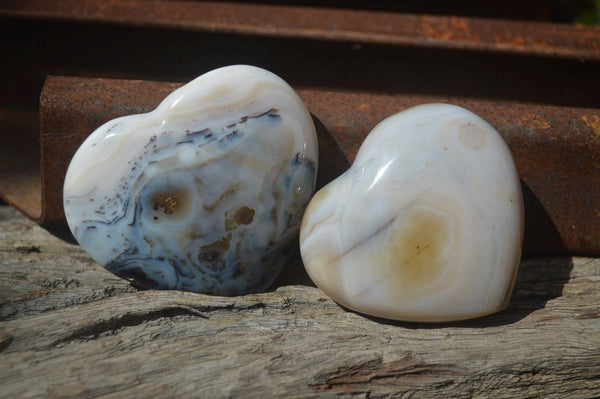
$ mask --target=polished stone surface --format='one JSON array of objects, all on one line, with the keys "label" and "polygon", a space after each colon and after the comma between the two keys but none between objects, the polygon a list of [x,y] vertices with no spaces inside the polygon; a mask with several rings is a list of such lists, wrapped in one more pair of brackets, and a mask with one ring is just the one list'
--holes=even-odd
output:
[{"label": "polished stone surface", "polygon": [[377,125],[365,140],[349,170],[317,193],[312,199],[303,218],[300,241],[303,262],[313,281],[327,294],[344,306],[369,315],[398,320],[431,322],[465,319],[496,312],[507,305],[520,260],[524,218],[520,181],[510,151],[498,133],[483,119],[463,108],[447,104],[428,104],[415,107],[392,116]]},{"label": "polished stone surface", "polygon": [[94,131],[80,147],[69,166],[64,185],[64,208],[70,228],[78,242],[99,263],[112,272],[146,288],[187,290],[220,295],[235,295],[264,290],[276,277],[295,243],[303,211],[314,190],[317,162],[317,140],[312,118],[301,100],[288,84],[272,73],[252,66],[236,65],[211,71],[173,92],[153,111],[146,114],[126,116],[108,122]]}]

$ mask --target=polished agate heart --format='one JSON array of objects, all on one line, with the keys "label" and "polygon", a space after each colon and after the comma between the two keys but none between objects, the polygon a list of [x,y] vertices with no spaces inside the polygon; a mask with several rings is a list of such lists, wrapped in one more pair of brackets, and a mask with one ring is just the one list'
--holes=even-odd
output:
[{"label": "polished agate heart", "polygon": [[363,143],[351,168],[316,194],[310,202],[303,219],[300,236],[301,253],[306,270],[317,286],[339,303],[358,312],[389,319],[426,322],[460,320],[484,315],[501,310],[507,305],[519,264],[523,231],[523,206],[520,182],[509,149],[495,130],[480,117],[463,108],[446,104],[430,104],[415,107],[388,118],[375,127]]},{"label": "polished agate heart", "polygon": [[274,280],[295,244],[303,212],[314,190],[317,161],[317,139],[312,118],[301,100],[288,84],[274,74],[256,67],[237,65],[218,69],[205,74],[172,93],[153,112],[115,119],[101,126],[84,141],[71,162],[64,182],[64,210],[72,233],[83,248],[98,262],[112,272],[146,288],[186,290],[221,295],[236,295],[263,290]]}]

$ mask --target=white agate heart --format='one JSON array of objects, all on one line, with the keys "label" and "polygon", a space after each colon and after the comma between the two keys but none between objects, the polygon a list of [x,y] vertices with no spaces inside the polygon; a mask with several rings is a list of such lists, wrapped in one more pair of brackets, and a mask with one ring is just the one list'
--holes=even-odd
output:
[{"label": "white agate heart", "polygon": [[445,104],[429,104],[415,107],[388,118],[375,127],[363,143],[351,168],[345,173],[315,194],[305,212],[300,233],[301,254],[306,270],[318,287],[340,304],[364,314],[397,320],[430,322],[459,320],[481,316],[503,309],[508,303],[520,259],[524,219],[520,181],[509,149],[496,131],[480,117],[461,107]]},{"label": "white agate heart", "polygon": [[234,295],[263,290],[272,282],[287,259],[296,239],[304,209],[314,190],[317,162],[317,140],[312,118],[299,97],[288,84],[274,74],[257,67],[238,65],[218,69],[205,74],[173,92],[151,113],[118,118],[101,126],[86,139],[72,159],[64,182],[64,210],[72,233],[84,249],[98,262],[112,272],[147,288],[187,290],[220,295]]}]

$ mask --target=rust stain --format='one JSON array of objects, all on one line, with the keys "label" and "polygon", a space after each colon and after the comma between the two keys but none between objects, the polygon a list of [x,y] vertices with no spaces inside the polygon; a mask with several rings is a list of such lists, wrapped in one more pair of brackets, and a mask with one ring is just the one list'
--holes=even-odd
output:
[{"label": "rust stain", "polygon": [[510,34],[503,34],[494,36],[494,38],[498,43],[502,43],[502,42],[510,44],[519,46],[523,46],[525,43],[525,39],[521,36],[515,36],[509,33]]},{"label": "rust stain", "polygon": [[469,27],[468,20],[465,18],[454,17],[450,17],[450,23],[452,27],[453,28],[457,30],[468,31]]},{"label": "rust stain", "polygon": [[537,115],[532,114],[528,115],[524,115],[519,119],[518,123],[529,131],[534,132],[532,131],[545,130],[552,128],[552,124],[546,120],[542,119]]},{"label": "rust stain", "polygon": [[583,117],[582,115],[582,120],[593,130],[596,135],[600,136],[600,117],[595,115],[584,115]]},{"label": "rust stain", "polygon": [[541,39],[533,41],[531,43],[532,46],[542,49],[548,49],[553,47],[548,41]]}]

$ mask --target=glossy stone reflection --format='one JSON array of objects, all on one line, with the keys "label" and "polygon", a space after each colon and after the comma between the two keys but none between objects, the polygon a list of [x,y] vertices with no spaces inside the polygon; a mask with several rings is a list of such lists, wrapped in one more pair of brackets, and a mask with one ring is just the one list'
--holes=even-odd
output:
[{"label": "glossy stone reflection", "polygon": [[519,263],[523,231],[523,207],[520,183],[511,154],[500,136],[489,124],[468,110],[448,104],[431,104],[415,107],[390,117],[374,128],[361,147],[353,165],[347,172],[318,192],[311,201],[304,216],[300,236],[302,258],[309,274],[316,284],[340,304],[366,314],[393,319],[411,321],[448,321],[475,317],[501,310],[507,305]]},{"label": "glossy stone reflection", "polygon": [[97,261],[116,274],[147,288],[188,290],[221,295],[234,295],[263,290],[272,282],[289,256],[287,248],[297,235],[303,211],[314,190],[317,161],[316,133],[310,115],[296,93],[282,80],[270,72],[252,66],[232,66],[211,71],[172,93],[153,112],[114,119],[99,128],[80,146],[69,167],[64,184],[64,207],[70,228],[78,242]]}]

